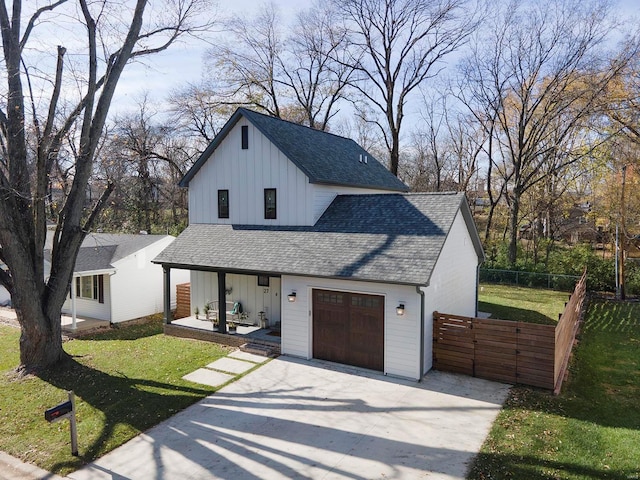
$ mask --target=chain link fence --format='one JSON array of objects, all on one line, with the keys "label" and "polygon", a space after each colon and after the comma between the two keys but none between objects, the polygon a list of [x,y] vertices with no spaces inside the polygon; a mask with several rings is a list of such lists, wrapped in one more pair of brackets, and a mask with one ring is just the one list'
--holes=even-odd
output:
[{"label": "chain link fence", "polygon": [[580,276],[519,271],[494,269],[480,269],[480,282],[504,284],[543,288],[571,292],[574,290],[576,284],[580,278]]}]

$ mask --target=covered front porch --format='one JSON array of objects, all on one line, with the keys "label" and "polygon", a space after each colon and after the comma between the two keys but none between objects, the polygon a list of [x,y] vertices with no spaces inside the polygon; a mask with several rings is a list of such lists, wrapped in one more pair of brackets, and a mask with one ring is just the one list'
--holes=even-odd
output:
[{"label": "covered front porch", "polygon": [[164,334],[213,342],[240,348],[247,351],[268,356],[277,355],[281,353],[281,341],[279,325],[263,328],[257,325],[238,323],[234,333],[224,333],[214,326],[213,321],[202,319],[196,319],[194,315],[174,320],[169,324],[165,324]]},{"label": "covered front porch", "polygon": [[[246,342],[266,345],[275,350],[280,351],[281,280],[279,275],[260,272],[238,272],[188,265],[173,266],[163,265],[165,276],[165,333],[169,334],[214,341],[228,345],[239,346]],[[183,317],[174,319],[169,301],[171,268],[190,269],[190,284],[179,285],[188,287],[187,293],[183,292],[176,295],[180,304],[177,309]]]}]

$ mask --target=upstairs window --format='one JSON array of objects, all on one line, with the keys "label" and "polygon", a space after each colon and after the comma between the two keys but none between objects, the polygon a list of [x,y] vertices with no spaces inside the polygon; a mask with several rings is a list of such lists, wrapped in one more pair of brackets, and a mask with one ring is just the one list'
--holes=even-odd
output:
[{"label": "upstairs window", "polygon": [[241,126],[241,147],[244,151],[244,149],[248,149],[248,126],[244,125],[246,126]]},{"label": "upstairs window", "polygon": [[218,190],[218,218],[229,219],[229,190]]},{"label": "upstairs window", "polygon": [[276,219],[276,188],[268,188],[264,190],[264,219]]}]

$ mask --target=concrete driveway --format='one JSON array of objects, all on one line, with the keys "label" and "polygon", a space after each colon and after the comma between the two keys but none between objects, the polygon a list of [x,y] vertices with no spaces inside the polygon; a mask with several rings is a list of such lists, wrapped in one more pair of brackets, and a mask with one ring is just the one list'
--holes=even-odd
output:
[{"label": "concrete driveway", "polygon": [[438,372],[430,372],[421,383],[398,380],[368,371],[322,362],[279,357],[84,468],[69,475],[73,480],[104,479],[294,479],[463,479],[469,462],[479,449],[507,394],[508,386],[479,379]]}]

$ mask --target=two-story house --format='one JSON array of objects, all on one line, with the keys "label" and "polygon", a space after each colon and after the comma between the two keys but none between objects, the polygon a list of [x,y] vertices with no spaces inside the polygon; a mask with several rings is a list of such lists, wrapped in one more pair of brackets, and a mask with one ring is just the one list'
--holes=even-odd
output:
[{"label": "two-story house", "polygon": [[[209,301],[241,301],[250,323],[258,322],[258,312],[264,312],[271,322],[281,321],[281,349],[283,354],[338,362],[377,370],[388,374],[418,379],[432,367],[432,314],[436,310],[463,315],[475,315],[477,303],[477,272],[483,256],[481,244],[464,194],[409,194],[408,187],[354,141],[239,108],[180,183],[189,189],[189,227],[153,261],[164,267],[167,291],[171,268],[191,269],[191,308]],[[167,302],[166,319],[171,320]]]}]

